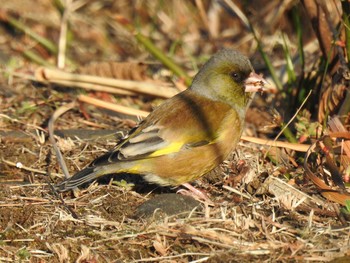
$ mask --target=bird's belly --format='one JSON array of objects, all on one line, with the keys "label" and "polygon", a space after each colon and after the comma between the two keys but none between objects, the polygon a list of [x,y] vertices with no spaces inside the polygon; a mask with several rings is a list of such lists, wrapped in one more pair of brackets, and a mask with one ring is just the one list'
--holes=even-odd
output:
[{"label": "bird's belly", "polygon": [[146,180],[155,183],[162,185],[180,185],[184,183],[192,181],[200,177],[209,172],[225,160],[228,156],[235,148],[240,138],[243,126],[243,122],[238,116],[235,111],[234,111],[226,116],[220,126],[221,128],[218,133],[219,135],[212,143],[196,147],[183,148],[178,152],[155,157],[149,160],[150,161],[145,160],[140,168],[140,171],[151,171],[148,173],[144,173]]},{"label": "bird's belly", "polygon": [[223,144],[216,143],[187,150],[181,151],[175,154],[166,155],[155,158],[150,162],[145,161],[143,165],[148,166],[141,169],[152,171],[152,173],[145,173],[145,180],[162,185],[180,185],[184,183],[192,181],[200,177],[209,172],[225,160],[236,144],[237,143],[223,145]]}]

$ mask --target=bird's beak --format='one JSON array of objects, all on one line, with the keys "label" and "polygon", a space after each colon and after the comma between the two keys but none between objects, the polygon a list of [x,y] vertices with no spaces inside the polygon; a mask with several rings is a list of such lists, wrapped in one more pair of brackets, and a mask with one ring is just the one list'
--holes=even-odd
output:
[{"label": "bird's beak", "polygon": [[245,87],[245,92],[255,92],[270,91],[274,89],[272,85],[267,82],[262,76],[255,73],[256,72],[251,72],[247,79],[246,79],[244,83]]}]

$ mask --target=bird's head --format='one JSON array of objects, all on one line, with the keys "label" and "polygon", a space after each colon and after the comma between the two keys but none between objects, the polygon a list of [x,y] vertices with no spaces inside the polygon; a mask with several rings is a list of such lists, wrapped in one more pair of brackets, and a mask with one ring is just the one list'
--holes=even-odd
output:
[{"label": "bird's head", "polygon": [[245,107],[247,104],[250,96],[250,92],[260,91],[264,90],[264,86],[268,84],[262,77],[256,74],[248,58],[236,50],[228,49],[227,48],[219,51],[209,60],[203,66],[195,77],[190,88],[191,89],[208,98],[229,104],[234,107]]}]

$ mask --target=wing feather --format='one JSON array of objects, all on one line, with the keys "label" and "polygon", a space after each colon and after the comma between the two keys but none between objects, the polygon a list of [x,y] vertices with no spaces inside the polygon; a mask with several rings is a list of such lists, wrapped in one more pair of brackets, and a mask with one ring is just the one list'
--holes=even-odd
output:
[{"label": "wing feather", "polygon": [[[211,111],[212,115],[207,115],[205,110],[208,106],[208,100],[203,97],[197,97],[195,101],[193,96],[197,96],[191,91],[187,89],[187,93],[181,93],[170,101],[164,103],[154,110],[155,111],[136,127],[109,152],[94,161],[90,166],[98,166],[120,162],[124,162],[157,157],[164,155],[176,153],[184,149],[188,149],[203,146],[215,142],[217,134],[217,130],[213,129],[218,127],[225,116],[225,112],[231,108],[230,105],[217,103],[211,107]],[[199,110],[204,108],[204,112]],[[167,126],[167,130],[162,128]],[[163,114],[166,110],[167,114]]]}]

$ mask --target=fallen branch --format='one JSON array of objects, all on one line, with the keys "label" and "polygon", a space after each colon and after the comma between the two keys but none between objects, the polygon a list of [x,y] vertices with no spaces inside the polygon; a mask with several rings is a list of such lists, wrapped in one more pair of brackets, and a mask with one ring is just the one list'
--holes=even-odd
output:
[{"label": "fallen branch", "polygon": [[46,83],[46,82],[58,84],[63,85],[67,87],[77,87],[85,89],[109,92],[114,94],[129,95],[145,94],[158,97],[167,98],[172,97],[178,93],[177,90],[172,88],[153,83],[143,82],[138,81],[124,80],[109,78],[87,75],[80,74],[70,73],[55,69],[43,68],[38,68],[35,72],[35,77],[36,81]]}]

